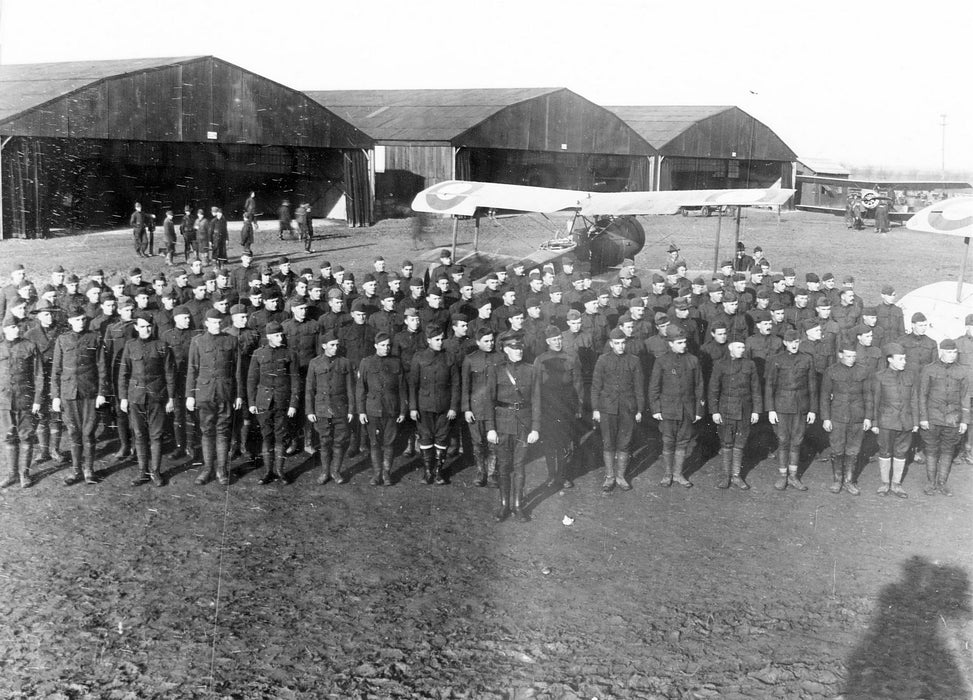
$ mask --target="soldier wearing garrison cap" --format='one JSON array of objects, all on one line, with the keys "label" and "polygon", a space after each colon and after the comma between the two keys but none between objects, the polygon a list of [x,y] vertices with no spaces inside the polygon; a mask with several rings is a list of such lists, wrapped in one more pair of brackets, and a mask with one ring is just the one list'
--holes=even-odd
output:
[{"label": "soldier wearing garrison cap", "polygon": [[742,475],[743,452],[752,427],[757,422],[763,406],[761,381],[756,364],[745,356],[746,346],[738,340],[728,343],[728,355],[715,363],[708,387],[708,403],[720,439],[722,470],[716,484],[718,488],[728,488],[731,483],[742,490],[750,489]]},{"label": "soldier wearing garrison cap", "polygon": [[302,379],[299,360],[293,349],[287,345],[283,327],[278,322],[271,322],[265,327],[266,345],[260,347],[253,353],[248,370],[246,395],[249,412],[257,418],[260,425],[262,440],[262,451],[265,474],[258,482],[264,486],[278,479],[283,484],[290,483],[284,469],[286,447],[290,441],[292,426],[291,421],[296,415],[301,402]]},{"label": "soldier wearing garrison cap", "polygon": [[828,367],[822,375],[820,387],[820,414],[823,429],[828,435],[830,445],[833,482],[830,491],[837,494],[843,489],[856,497],[860,492],[857,486],[858,462],[864,431],[871,430],[871,422],[866,416],[866,406],[869,398],[871,371],[867,365],[858,363],[858,346],[847,340],[841,344],[837,363]]},{"label": "soldier wearing garrison cap", "polygon": [[576,354],[564,352],[562,331],[554,325],[549,325],[544,332],[547,349],[534,360],[535,377],[539,385],[539,398],[544,409],[540,431],[548,473],[548,486],[555,489],[572,487],[569,462],[575,446],[575,438],[580,432],[579,420],[582,414],[582,393],[584,389],[580,364]]},{"label": "soldier wearing garrison cap", "polygon": [[390,355],[392,339],[386,331],[379,331],[374,338],[375,353],[363,359],[359,366],[356,381],[356,402],[359,420],[367,429],[370,446],[370,455],[373,475],[370,484],[388,486],[393,484],[391,477],[394,444],[398,425],[404,422],[408,407],[408,394],[405,377],[405,370],[398,358]]},{"label": "soldier wearing garrison cap", "polygon": [[444,485],[448,483],[445,461],[450,425],[459,412],[461,386],[459,368],[444,351],[445,330],[442,326],[433,325],[424,328],[427,347],[414,355],[409,369],[408,380],[410,417],[416,424],[418,436],[418,446],[423,459],[423,482]]},{"label": "soldier wearing garrison cap", "polygon": [[919,429],[919,383],[918,372],[908,368],[905,348],[901,344],[893,342],[885,345],[882,350],[886,358],[886,367],[877,371],[871,382],[871,396],[866,405],[867,418],[871,421],[872,430],[878,437],[878,450],[881,485],[877,493],[884,496],[890,493],[901,498],[907,498],[907,493],[901,486],[904,475],[907,453],[912,443],[913,436]]},{"label": "soldier wearing garrison cap", "polygon": [[925,446],[925,455],[927,482],[923,492],[927,495],[941,494],[949,497],[952,493],[946,484],[951,468],[956,448],[967,431],[971,419],[970,402],[970,380],[968,370],[957,363],[959,352],[957,342],[952,339],[944,339],[939,343],[938,359],[920,369],[918,397],[920,428]]},{"label": "soldier wearing garrison cap", "polygon": [[[22,336],[33,343],[41,354],[44,372],[43,392],[40,411],[37,415],[36,433],[38,449],[34,456],[34,465],[38,465],[52,459],[56,467],[63,465],[63,456],[60,449],[63,426],[60,416],[51,410],[50,383],[54,347],[56,340],[67,328],[60,321],[64,313],[63,309],[72,308],[72,306],[59,307],[39,302],[32,312],[37,322]],[[81,307],[79,303],[73,307]]]},{"label": "soldier wearing garrison cap", "polygon": [[205,484],[212,476],[215,469],[218,482],[222,485],[229,484],[229,449],[233,411],[244,405],[246,382],[240,370],[238,339],[223,332],[223,315],[214,308],[206,313],[203,333],[192,338],[187,365],[186,392],[187,411],[196,412],[202,450],[203,468],[195,480],[198,485]]},{"label": "soldier wearing garrison cap", "polygon": [[355,410],[355,393],[354,370],[347,359],[339,355],[340,342],[334,330],[327,330],[318,338],[323,352],[313,359],[309,365],[304,394],[304,402],[308,422],[316,427],[320,440],[320,461],[322,472],[316,482],[322,485],[333,479],[339,485],[347,481],[341,472],[349,437],[349,425],[352,421]]},{"label": "soldier wearing garrison cap", "polygon": [[766,370],[764,404],[771,424],[775,426],[779,444],[777,452],[779,477],[774,485],[776,489],[783,490],[790,486],[800,491],[808,490],[797,475],[799,454],[806,427],[814,422],[818,408],[817,403],[818,380],[811,355],[799,352],[801,337],[797,331],[786,331],[784,337],[784,351],[777,354],[769,361]]},{"label": "soldier wearing garrison cap", "polygon": [[[906,369],[918,375],[922,368],[934,362],[937,356],[937,343],[927,335],[929,327],[928,319],[923,312],[914,312],[911,317],[911,330],[894,340],[904,348],[906,359]],[[925,458],[923,447],[923,433],[919,431],[913,437],[914,459],[917,463],[924,464]]]},{"label": "soldier wearing garrison cap", "polygon": [[176,306],[173,311],[173,328],[163,333],[162,337],[173,359],[175,381],[171,397],[173,401],[172,426],[175,449],[169,456],[172,460],[181,460],[195,456],[195,415],[187,412],[185,398],[186,380],[190,343],[199,332],[191,328],[192,320],[189,309],[184,306]]},{"label": "soldier wearing garrison cap", "polygon": [[164,485],[161,472],[163,442],[166,414],[173,412],[176,374],[171,350],[163,340],[155,336],[151,315],[140,311],[133,323],[137,337],[127,341],[121,355],[116,396],[119,396],[119,410],[130,418],[139,470],[133,485],[139,485],[151,481],[157,488]]},{"label": "soldier wearing garrison cap", "polygon": [[2,319],[3,335],[0,339],[0,433],[3,437],[6,472],[1,476],[0,488],[6,488],[18,482],[23,489],[31,486],[30,467],[32,463],[36,418],[40,412],[44,389],[44,372],[42,355],[35,344],[21,336],[20,323],[9,314]]}]

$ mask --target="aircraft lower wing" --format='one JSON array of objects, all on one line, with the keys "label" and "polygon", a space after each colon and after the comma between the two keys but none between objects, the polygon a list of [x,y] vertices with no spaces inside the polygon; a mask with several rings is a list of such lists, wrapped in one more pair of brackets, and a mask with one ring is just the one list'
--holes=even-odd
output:
[{"label": "aircraft lower wing", "polygon": [[420,192],[413,201],[412,208],[417,212],[472,216],[479,210],[499,210],[546,213],[561,211],[574,211],[584,216],[660,215],[678,213],[682,207],[719,206],[769,206],[785,204],[793,195],[795,190],[775,187],[763,189],[684,190],[642,192],[598,193],[526,186],[453,180],[439,183]]}]

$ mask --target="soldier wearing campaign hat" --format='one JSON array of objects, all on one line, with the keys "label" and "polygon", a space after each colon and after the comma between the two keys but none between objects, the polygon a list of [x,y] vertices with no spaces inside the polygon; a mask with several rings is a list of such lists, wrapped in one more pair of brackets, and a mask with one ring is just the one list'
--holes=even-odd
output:
[{"label": "soldier wearing campaign hat", "polygon": [[693,485],[684,475],[684,467],[693,435],[693,427],[703,416],[705,399],[701,367],[697,358],[687,352],[687,339],[679,328],[667,333],[666,339],[669,346],[669,352],[658,358],[653,366],[648,387],[648,401],[653,418],[661,423],[659,427],[662,439],[662,458],[664,473],[659,485],[670,486],[673,481],[687,488]]},{"label": "soldier wearing campaign hat", "polygon": [[356,377],[356,404],[360,423],[365,426],[368,433],[373,474],[370,484],[388,486],[392,485],[391,475],[393,459],[393,449],[398,425],[404,422],[408,404],[408,396],[404,369],[399,359],[390,355],[392,339],[386,331],[379,331],[374,338],[375,353],[361,360]]},{"label": "soldier wearing campaign hat", "polygon": [[890,493],[901,498],[907,498],[907,493],[901,486],[905,468],[907,453],[912,442],[913,434],[919,431],[919,381],[917,371],[908,368],[905,348],[901,344],[893,342],[882,347],[888,365],[874,374],[871,386],[871,398],[866,405],[872,432],[878,436],[878,450],[881,485],[877,493],[884,496]]},{"label": "soldier wearing campaign hat", "polygon": [[966,432],[970,423],[970,380],[968,370],[957,363],[959,351],[956,341],[952,339],[944,339],[939,343],[938,360],[923,367],[920,372],[918,397],[919,411],[919,424],[925,445],[927,484],[923,491],[927,495],[941,494],[949,497],[952,493],[946,484],[951,468],[956,447]]},{"label": "soldier wearing campaign hat", "polygon": [[40,412],[44,389],[44,372],[42,355],[35,344],[21,336],[20,324],[9,314],[3,318],[2,327],[3,336],[0,340],[0,429],[4,442],[4,459],[6,466],[0,488],[6,488],[18,482],[23,489],[32,486],[29,470],[32,462],[36,417]]},{"label": "soldier wearing campaign hat", "polygon": [[837,494],[843,489],[850,494],[857,496],[860,492],[857,486],[858,457],[861,451],[864,432],[871,430],[871,421],[865,416],[872,373],[868,365],[858,363],[858,347],[846,339],[841,346],[837,362],[826,369],[821,378],[820,391],[820,414],[823,430],[828,434],[831,453],[830,460],[832,465],[833,481],[830,491]]},{"label": "soldier wearing campaign hat", "polygon": [[186,389],[186,407],[189,412],[196,412],[202,448],[203,469],[195,480],[198,485],[205,484],[212,476],[215,467],[217,479],[221,486],[229,483],[228,461],[233,411],[243,406],[246,382],[240,371],[238,339],[223,332],[223,315],[214,308],[206,313],[204,332],[191,340],[187,366]]},{"label": "soldier wearing campaign hat", "polygon": [[171,350],[164,340],[154,337],[151,314],[140,311],[133,322],[137,337],[127,341],[121,355],[117,391],[120,412],[130,417],[139,469],[139,476],[133,481],[133,485],[138,485],[151,481],[157,488],[164,485],[161,473],[162,445],[166,413],[172,413],[174,407],[175,381],[175,365]]},{"label": "soldier wearing campaign hat", "polygon": [[498,478],[501,504],[495,514],[496,521],[503,521],[512,513],[518,521],[525,522],[529,520],[524,501],[525,473],[528,445],[538,442],[542,409],[535,367],[523,361],[524,345],[519,333],[508,331],[500,335],[500,343],[506,360],[488,367],[487,387],[488,407],[483,417],[488,441],[496,446]]},{"label": "soldier wearing campaign hat", "polygon": [[271,322],[263,329],[268,343],[258,348],[252,355],[247,374],[246,402],[252,415],[256,416],[261,428],[263,461],[266,472],[258,483],[265,485],[277,480],[284,484],[290,483],[284,470],[285,450],[290,440],[291,421],[296,415],[301,402],[301,381],[300,362],[293,348],[287,345],[283,328],[278,322]]},{"label": "soldier wearing campaign hat", "polygon": [[425,326],[427,347],[414,355],[409,369],[408,378],[410,417],[417,424],[418,444],[422,456],[424,469],[423,482],[444,485],[449,482],[444,463],[447,449],[450,423],[456,418],[460,405],[461,386],[459,368],[443,351],[445,332],[441,326]]},{"label": "soldier wearing campaign hat", "polygon": [[806,427],[816,421],[818,381],[811,355],[799,352],[801,338],[797,331],[786,331],[784,337],[784,351],[771,358],[766,369],[764,406],[768,412],[769,422],[775,426],[778,442],[779,477],[774,485],[776,489],[783,490],[790,486],[801,491],[808,490],[798,476],[798,458]]},{"label": "soldier wearing campaign hat", "polygon": [[61,414],[71,443],[72,474],[64,479],[66,486],[83,480],[90,484],[98,483],[93,467],[95,442],[96,410],[106,403],[105,395],[110,380],[104,355],[104,347],[98,333],[87,328],[87,316],[79,306],[66,312],[70,330],[60,335],[55,342],[51,374],[51,410]]}]

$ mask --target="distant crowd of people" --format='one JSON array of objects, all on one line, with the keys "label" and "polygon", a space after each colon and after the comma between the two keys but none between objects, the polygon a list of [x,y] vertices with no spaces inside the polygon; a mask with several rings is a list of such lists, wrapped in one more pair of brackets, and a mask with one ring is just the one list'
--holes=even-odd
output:
[{"label": "distant crowd of people", "polygon": [[[932,341],[923,313],[912,314],[908,331],[892,284],[883,285],[879,299],[865,301],[856,293],[854,277],[807,271],[800,282],[792,265],[774,271],[758,245],[750,256],[743,247],[714,274],[690,278],[677,246],[671,246],[664,268],[639,275],[630,259],[599,288],[570,254],[532,270],[516,263],[473,281],[447,250],[421,276],[407,259],[394,270],[378,255],[369,269],[354,272],[324,259],[313,269],[293,270],[288,258],[257,266],[247,245],[237,266],[226,266],[225,222],[218,208],[185,252],[190,265],[146,278],[138,267],[122,278],[56,267],[49,279],[33,281],[21,264],[0,293],[0,424],[4,437],[4,485],[30,486],[32,465],[68,465],[66,484],[100,481],[94,467],[98,441],[114,444],[113,463],[136,462],[136,483],[165,484],[163,461],[199,463],[197,482],[231,483],[233,460],[262,458],[261,484],[290,481],[285,458],[301,452],[320,455],[319,484],[347,481],[346,461],[368,452],[374,485],[393,485],[418,457],[423,482],[444,485],[461,466],[472,465],[474,484],[499,487],[498,519],[529,519],[524,497],[525,466],[534,448],[546,458],[548,488],[569,488],[578,472],[600,461],[603,491],[631,489],[631,454],[651,441],[660,446],[659,484],[692,487],[686,462],[718,452],[716,487],[746,489],[745,449],[776,464],[775,489],[804,491],[808,453],[831,462],[830,491],[859,495],[858,474],[876,451],[882,493],[906,498],[903,479],[908,458],[926,465],[925,493],[951,495],[947,481],[956,453],[973,464],[969,441],[962,445],[970,419],[973,364],[973,313],[961,338]],[[171,211],[164,225],[171,262]]]}]

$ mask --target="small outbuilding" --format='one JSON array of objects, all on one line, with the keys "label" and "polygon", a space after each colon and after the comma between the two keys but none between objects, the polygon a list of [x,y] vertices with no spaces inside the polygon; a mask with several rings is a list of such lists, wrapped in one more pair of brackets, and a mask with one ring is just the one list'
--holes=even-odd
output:
[{"label": "small outbuilding", "polygon": [[276,218],[281,199],[311,203],[315,215],[346,218],[350,225],[367,225],[372,220],[368,153],[374,144],[371,138],[303,93],[211,56],[14,65],[0,66],[0,235],[13,238],[46,235],[51,229],[114,226],[127,221],[135,201],[141,201],[145,210],[158,216],[169,206],[181,214],[184,206],[221,206],[229,217],[239,216],[248,193],[253,189],[263,218]]},{"label": "small outbuilding", "polygon": [[652,186],[651,158],[657,154],[653,147],[618,116],[565,88],[514,88],[504,89],[307,91],[309,96],[375,140],[374,175],[376,206],[382,216],[406,211],[413,196],[422,189],[444,180],[457,179],[599,191],[644,190]]},{"label": "small outbuilding", "polygon": [[606,108],[621,118],[658,151],[660,157],[655,160],[654,189],[662,190],[741,188],[761,188],[770,186],[780,178],[784,188],[793,187],[793,165],[798,157],[770,128],[736,106],[614,106]]}]

